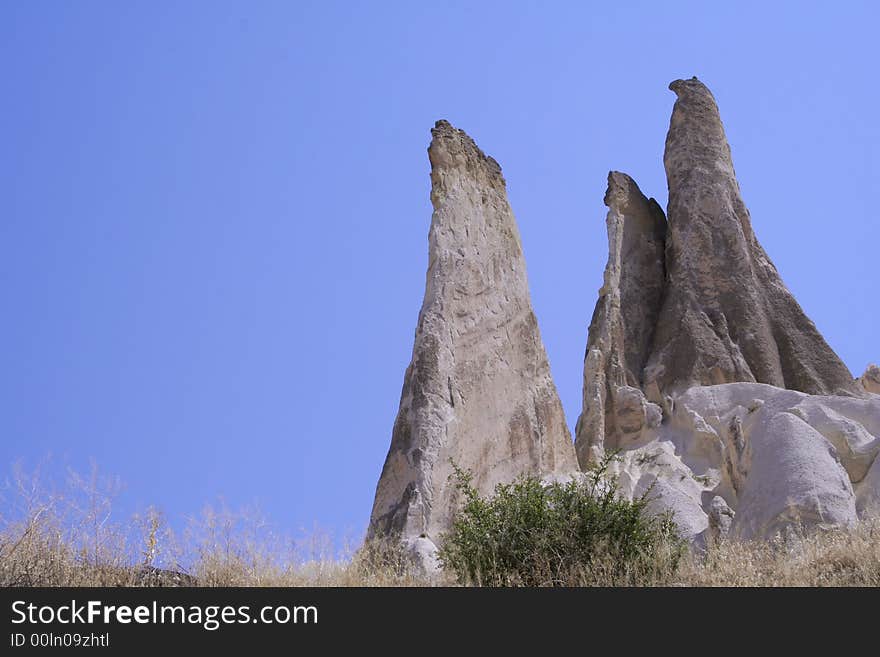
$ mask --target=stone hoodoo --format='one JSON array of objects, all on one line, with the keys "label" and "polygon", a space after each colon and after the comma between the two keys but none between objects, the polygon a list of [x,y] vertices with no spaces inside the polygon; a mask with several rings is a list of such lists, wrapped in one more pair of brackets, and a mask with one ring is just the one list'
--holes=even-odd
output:
[{"label": "stone hoodoo", "polygon": [[435,123],[430,148],[433,214],[429,234],[429,255],[425,295],[417,324],[412,360],[406,372],[391,444],[378,484],[368,536],[392,535],[402,538],[424,560],[428,558],[441,533],[448,528],[457,501],[455,488],[450,483],[451,461],[473,474],[473,483],[483,493],[522,474],[546,475],[571,472],[577,469],[575,454],[530,300],[525,264],[517,225],[507,199],[505,180],[497,162],[483,153],[471,138],[445,121]]},{"label": "stone hoodoo", "polygon": [[609,256],[589,330],[583,377],[583,406],[572,445],[529,297],[523,252],[500,167],[464,133],[443,120],[436,123],[430,148],[432,214],[426,287],[390,447],[376,491],[368,537],[392,536],[403,542],[426,570],[436,566],[435,549],[461,501],[450,478],[456,465],[470,472],[481,495],[521,475],[562,480],[615,452],[607,466],[624,498],[648,497],[648,510],[671,513],[683,536],[699,548],[726,537],[759,538],[800,528],[846,526],[880,507],[880,369],[873,365],[856,381],[791,295],[756,237],[735,176],[730,151],[713,95],[694,77],[669,85],[676,94],[664,156],[669,194],[667,214],[624,173],[610,172],[605,198]]},{"label": "stone hoodoo", "polygon": [[669,192],[666,249],[666,293],[654,337],[654,346],[644,374],[644,388],[651,401],[662,402],[663,396],[695,386],[735,382],[756,382],[818,395],[859,394],[849,370],[835,354],[789,292],[752,230],[749,214],[741,198],[726,137],[713,95],[698,79],[671,82],[670,88],[678,97],[673,110],[664,156]]},{"label": "stone hoodoo", "polygon": [[669,190],[668,221],[655,201],[647,199],[627,175],[611,172],[606,196],[609,255],[604,281],[590,327],[584,369],[584,407],[577,426],[577,453],[582,467],[602,457],[605,445],[618,447],[621,438],[658,423],[661,406],[670,415],[672,399],[693,386],[738,382],[756,382],[813,394],[862,395],[845,365],[833,352],[785,286],[754,233],[736,181],[730,151],[714,98],[700,80],[674,81],[669,87],[677,94],[664,155]]},{"label": "stone hoodoo", "polygon": [[637,497],[650,492],[650,509],[671,512],[683,535],[699,546],[727,536],[764,537],[796,527],[849,525],[880,502],[880,402],[880,369],[872,365],[857,382],[790,294],[755,236],[734,173],[731,156],[714,98],[704,85],[694,78],[669,85],[677,95],[664,155],[669,191],[667,216],[625,175],[612,172],[606,197],[609,255],[603,284],[589,330],[585,360],[583,410],[577,425],[577,453],[582,468],[596,462],[611,447],[618,456],[609,466],[624,496]]},{"label": "stone hoodoo", "polygon": [[645,424],[658,424],[661,418],[659,406],[647,403],[641,391],[643,370],[651,350],[654,330],[661,308],[665,276],[664,258],[666,223],[664,213],[655,200],[646,198],[632,179],[624,173],[610,172],[604,202],[609,209],[606,218],[609,252],[603,283],[591,322],[584,366],[583,409],[576,428],[578,459],[583,466],[602,458],[605,445],[616,446],[621,436],[640,431]]}]

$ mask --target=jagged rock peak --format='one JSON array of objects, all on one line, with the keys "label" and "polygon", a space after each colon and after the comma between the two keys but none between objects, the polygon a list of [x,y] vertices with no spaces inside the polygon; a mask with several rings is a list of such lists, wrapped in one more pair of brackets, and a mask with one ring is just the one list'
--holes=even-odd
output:
[{"label": "jagged rock peak", "polygon": [[454,127],[447,120],[439,119],[431,131],[432,140],[428,150],[433,174],[449,168],[464,168],[472,171],[478,168],[485,168],[485,173],[493,178],[494,183],[504,185],[504,180],[501,167],[495,159],[485,154],[471,137],[462,130]]},{"label": "jagged rock peak", "polygon": [[400,537],[427,567],[440,534],[449,528],[452,513],[459,500],[451,482],[452,461],[473,474],[473,484],[483,493],[490,493],[497,483],[510,481],[523,474],[542,476],[576,471],[575,454],[530,300],[518,228],[508,202],[500,166],[480,150],[471,138],[445,121],[436,122],[428,151],[431,167],[433,213],[429,233],[429,253],[425,295],[417,324],[411,363],[407,369],[388,455],[377,487],[368,536],[393,535]]},{"label": "jagged rock peak", "polygon": [[642,370],[650,352],[654,329],[659,313],[665,281],[665,267],[664,258],[667,224],[664,212],[653,198],[646,198],[632,178],[623,173],[612,171],[609,175],[604,202],[609,209],[606,219],[609,235],[609,258],[606,268],[606,285],[610,282],[619,290],[621,317],[623,321],[623,353],[627,384],[638,387],[642,381]]},{"label": "jagged rock peak", "polygon": [[646,198],[631,177],[613,170],[609,175],[604,201],[609,209],[606,216],[609,250],[603,283],[590,325],[584,367],[583,410],[576,427],[576,450],[582,468],[602,458],[606,446],[616,447],[623,435],[638,430],[645,424],[659,422],[660,410],[645,400],[641,392],[642,372],[651,348],[653,333],[661,305],[665,275],[664,267],[665,215],[655,200]]},{"label": "jagged rock peak", "polygon": [[[726,178],[725,182],[732,183],[738,196],[739,188],[735,176],[730,149],[714,96],[708,88],[694,76],[687,80],[675,80],[668,85],[677,97],[671,118],[664,154],[664,163],[670,192],[689,182],[698,184],[690,179],[697,178],[710,186],[720,173]],[[703,164],[711,164],[715,167],[719,167],[720,171],[703,168]],[[744,217],[737,216],[738,221],[748,220],[747,210]]]},{"label": "jagged rock peak", "polygon": [[645,388],[650,399],[658,401],[692,386],[737,382],[758,382],[814,394],[859,394],[850,372],[825,341],[783,283],[777,271],[754,234],[748,210],[742,200],[724,130],[715,100],[706,86],[694,77],[669,84],[676,95],[664,156],[669,192],[666,254],[667,288],[645,376]]}]

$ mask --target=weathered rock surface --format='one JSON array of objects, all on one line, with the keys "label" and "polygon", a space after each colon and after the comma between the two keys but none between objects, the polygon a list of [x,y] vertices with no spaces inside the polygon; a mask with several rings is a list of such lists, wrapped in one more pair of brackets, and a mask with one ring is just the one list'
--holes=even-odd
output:
[{"label": "weathered rock surface", "polygon": [[429,235],[429,261],[425,294],[416,331],[412,360],[406,372],[391,444],[377,488],[368,535],[395,535],[407,542],[415,555],[426,565],[431,546],[447,528],[458,499],[448,480],[453,471],[450,460],[474,474],[473,484],[483,493],[522,474],[546,475],[577,470],[576,458],[529,297],[524,260],[516,221],[508,203],[505,182],[498,164],[480,150],[469,136],[444,121],[436,122],[430,147],[433,215]]},{"label": "weathered rock surface", "polygon": [[678,97],[673,110],[664,156],[669,191],[665,265],[667,272],[665,296],[645,374],[644,388],[650,400],[661,403],[664,396],[698,385],[753,381],[813,394],[860,394],[848,369],[835,354],[789,292],[752,230],[749,213],[742,200],[726,138],[714,97],[698,79],[674,81],[669,87]]},{"label": "weathered rock surface", "polygon": [[609,467],[625,497],[649,495],[652,512],[671,512],[685,537],[700,547],[728,537],[768,537],[793,527],[845,526],[880,508],[880,367],[872,366],[856,381],[796,302],[756,238],[736,180],[730,150],[713,96],[697,78],[670,84],[677,97],[663,154],[670,194],[667,216],[626,174],[610,172],[605,198],[609,256],[590,327],[584,366],[583,408],[572,445],[529,297],[523,253],[500,167],[463,132],[439,120],[429,149],[433,207],[426,288],[388,455],[377,488],[367,537],[396,536],[426,571],[437,569],[436,547],[460,500],[450,480],[454,463],[469,471],[480,494],[526,473],[550,482],[567,480],[614,449],[618,454]]},{"label": "weathered rock surface", "polygon": [[576,427],[578,460],[583,467],[602,458],[605,446],[614,447],[621,436],[640,431],[645,424],[656,425],[660,420],[660,408],[646,402],[641,392],[642,373],[651,350],[654,328],[660,312],[665,278],[664,257],[666,226],[665,216],[656,201],[645,197],[631,177],[619,172],[610,172],[604,202],[609,209],[606,218],[609,247],[609,256],[590,327],[584,367],[583,410]]},{"label": "weathered rock surface", "polygon": [[871,367],[857,383],[796,302],[756,238],[736,180],[730,151],[713,96],[695,77],[669,86],[677,94],[664,155],[669,191],[667,217],[625,174],[611,173],[606,195],[609,255],[603,284],[590,327],[584,369],[583,410],[577,425],[577,452],[582,468],[600,459],[607,449],[621,450],[612,466],[625,496],[636,497],[650,491],[652,509],[671,511],[684,535],[700,546],[727,537],[768,537],[792,525],[817,526],[847,525],[880,501],[880,398],[867,393],[880,393],[880,368]]},{"label": "weathered rock surface", "polygon": [[853,523],[860,513],[880,502],[880,400],[838,396],[814,396],[757,383],[736,383],[692,388],[676,398],[672,415],[659,427],[647,428],[621,445],[620,460],[612,465],[625,495],[635,497],[649,489],[655,510],[670,510],[685,536],[700,545],[726,535],[743,538],[770,537],[793,526],[820,527],[843,526]]},{"label": "weathered rock surface", "polygon": [[866,370],[859,381],[866,392],[880,395],[880,367],[872,363]]}]

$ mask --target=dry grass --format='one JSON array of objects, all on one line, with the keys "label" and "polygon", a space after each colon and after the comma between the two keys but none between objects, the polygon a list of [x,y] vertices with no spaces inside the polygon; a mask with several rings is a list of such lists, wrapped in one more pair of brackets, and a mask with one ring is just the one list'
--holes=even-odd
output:
[{"label": "dry grass", "polygon": [[258,512],[250,508],[236,511],[208,506],[197,516],[189,519],[183,531],[174,533],[161,513],[152,508],[123,522],[114,520],[113,502],[120,488],[116,480],[100,477],[95,466],[87,478],[71,472],[61,491],[45,488],[38,471],[30,475],[18,469],[0,493],[0,586],[158,586],[181,585],[216,586],[411,586],[431,583],[416,574],[403,554],[393,545],[375,545],[368,549],[338,549],[338,542],[318,530],[299,540],[277,534]]},{"label": "dry grass", "polygon": [[[158,585],[247,586],[421,586],[453,584],[451,577],[425,578],[413,570],[405,556],[392,544],[377,544],[340,555],[327,536],[318,532],[299,542],[274,534],[258,514],[207,508],[178,535],[171,531],[161,513],[152,509],[123,523],[112,522],[112,499],[117,489],[114,482],[102,479],[94,471],[90,477],[72,477],[63,495],[42,491],[37,478],[18,475],[6,491],[0,513],[0,586],[154,586]],[[671,576],[665,563],[642,577],[638,584],[651,586],[880,586],[880,520],[867,520],[850,529],[829,531],[769,542],[728,542],[712,547],[704,556],[689,555]],[[600,560],[590,573],[572,573],[565,584],[611,585],[612,563],[605,578]]]},{"label": "dry grass", "polygon": [[840,529],[808,534],[782,541],[725,542],[710,549],[704,559],[690,558],[679,574],[677,584],[688,586],[784,587],[847,586],[880,586],[880,522],[875,518],[863,521],[851,529]]}]

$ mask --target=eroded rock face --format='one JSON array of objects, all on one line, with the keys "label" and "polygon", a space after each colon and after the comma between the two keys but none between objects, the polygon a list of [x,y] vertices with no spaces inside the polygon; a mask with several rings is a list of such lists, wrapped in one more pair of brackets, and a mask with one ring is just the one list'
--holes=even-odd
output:
[{"label": "eroded rock face", "polygon": [[417,325],[412,360],[406,374],[389,452],[377,487],[368,536],[395,535],[409,543],[415,555],[429,554],[426,540],[434,543],[449,526],[452,512],[459,501],[448,479],[453,471],[450,460],[474,475],[473,483],[481,493],[489,493],[497,483],[510,481],[522,474],[547,475],[577,470],[576,458],[529,297],[524,260],[517,225],[507,199],[505,182],[498,164],[480,150],[469,136],[442,120],[436,123],[430,148],[433,214],[429,235],[429,260],[425,295]]},{"label": "eroded rock face", "polygon": [[651,510],[672,512],[684,536],[700,547],[727,537],[768,537],[793,526],[845,526],[880,503],[880,399],[868,393],[880,392],[880,369],[872,366],[857,383],[793,298],[756,238],[736,180],[730,151],[713,96],[697,78],[670,84],[677,96],[663,157],[670,189],[667,217],[623,174],[611,173],[606,198],[610,258],[590,328],[584,371],[584,407],[577,426],[577,452],[582,468],[599,459],[609,447],[619,452],[611,467],[625,496],[637,497],[650,490]]},{"label": "eroded rock face", "polygon": [[736,180],[730,152],[713,96],[695,77],[669,85],[677,95],[664,155],[669,191],[668,217],[626,174],[610,172],[606,195],[609,256],[590,327],[584,366],[583,410],[578,421],[576,451],[571,442],[530,301],[518,230],[508,202],[502,170],[466,134],[442,120],[434,126],[430,151],[433,208],[426,289],[388,454],[378,486],[367,537],[397,536],[426,571],[437,569],[436,546],[460,501],[450,480],[454,463],[471,473],[478,492],[488,495],[497,484],[527,473],[549,481],[564,481],[615,449],[619,456],[608,465],[625,497],[651,496],[649,510],[672,513],[684,536],[700,547],[722,539],[768,537],[792,527],[841,526],[880,509],[880,369],[872,365],[857,382],[795,301],[756,238]]},{"label": "eroded rock face", "polygon": [[859,381],[866,392],[880,395],[880,367],[872,363],[866,370]]},{"label": "eroded rock face", "polygon": [[674,81],[669,87],[678,97],[673,110],[664,156],[669,192],[666,249],[666,292],[645,374],[645,390],[652,401],[662,402],[663,397],[693,386],[752,381],[813,394],[860,394],[848,369],[835,354],[789,292],[752,230],[749,213],[742,201],[722,123],[713,95],[698,79]]},{"label": "eroded rock face", "polygon": [[676,399],[672,414],[660,427],[645,429],[621,445],[620,459],[613,466],[625,495],[635,497],[650,489],[655,511],[671,511],[684,535],[700,546],[726,536],[745,538],[770,537],[791,527],[820,527],[845,526],[856,521],[860,514],[880,504],[880,400],[838,396],[814,396],[757,383],[735,383],[691,388]]},{"label": "eroded rock face", "polygon": [[631,177],[619,172],[610,172],[604,202],[609,209],[606,218],[609,246],[609,256],[590,327],[584,367],[583,410],[576,427],[578,460],[583,467],[602,458],[606,446],[615,447],[620,435],[640,431],[644,424],[660,423],[660,408],[647,402],[641,392],[642,373],[651,349],[654,330],[660,311],[665,278],[664,259],[666,224],[665,216],[656,201],[645,197]]}]

